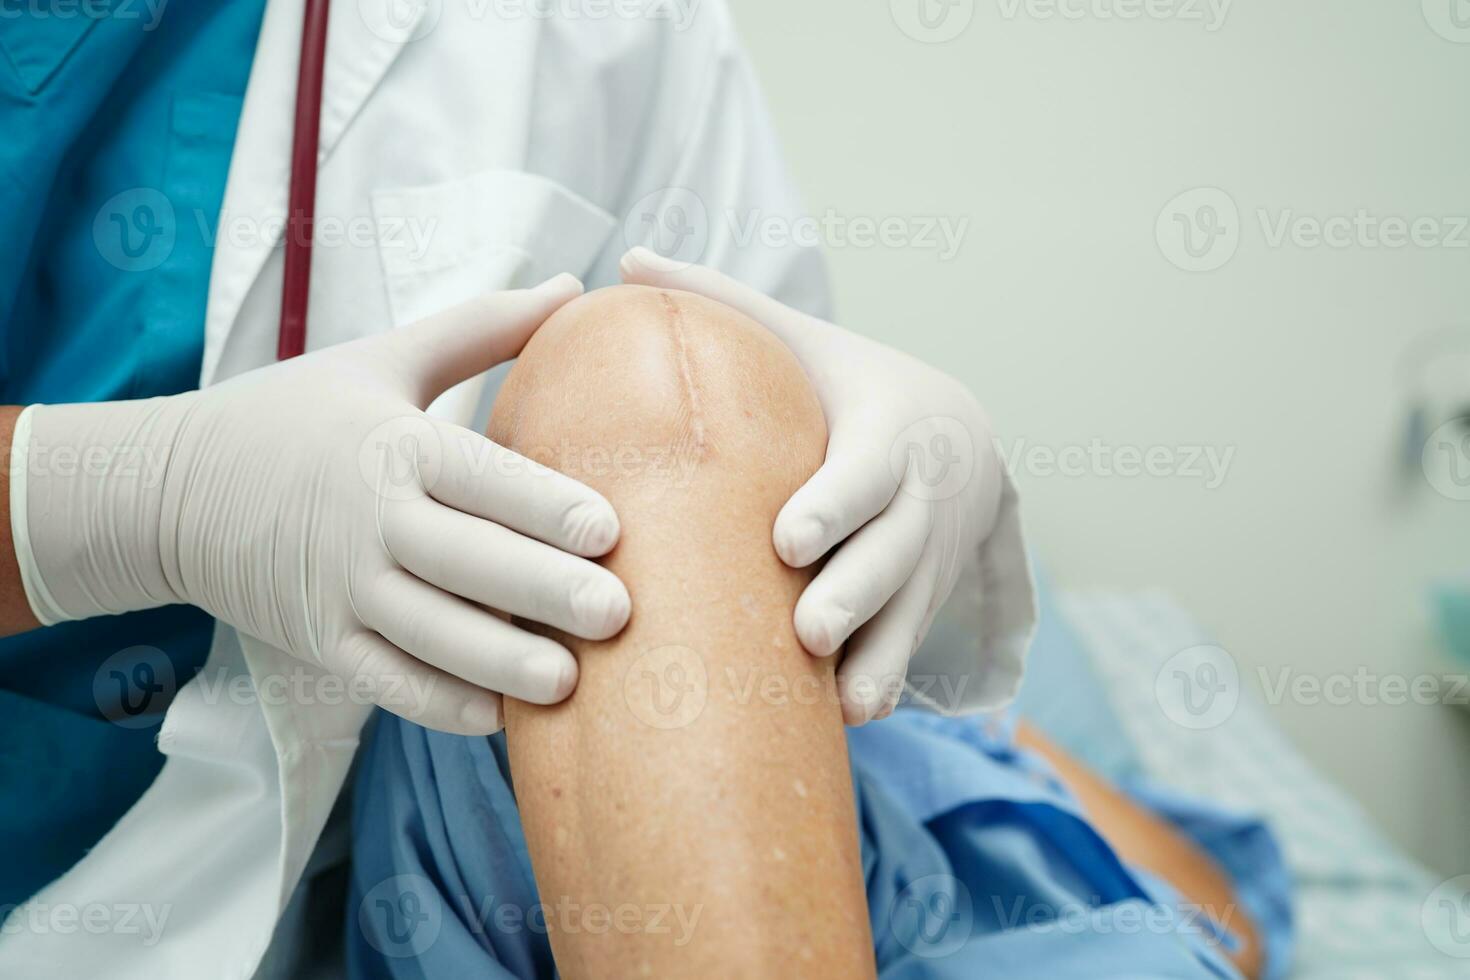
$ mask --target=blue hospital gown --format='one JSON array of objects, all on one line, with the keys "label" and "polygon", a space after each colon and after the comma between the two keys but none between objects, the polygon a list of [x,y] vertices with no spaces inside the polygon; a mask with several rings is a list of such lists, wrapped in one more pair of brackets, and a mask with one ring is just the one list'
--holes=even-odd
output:
[{"label": "blue hospital gown", "polygon": [[[848,732],[875,956],[882,980],[998,977],[1236,977],[1214,930],[1163,883],[1125,865],[1087,822],[1043,760],[1014,747],[1009,719],[952,719],[904,708],[887,720]],[[539,978],[556,976],[543,919],[535,914],[538,898],[510,781],[503,734],[487,739],[445,735],[382,714],[364,753],[355,791],[353,877],[347,915],[349,973],[352,978]],[[1171,821],[1215,858],[1234,880],[1238,897],[1262,933],[1270,979],[1284,975],[1290,947],[1289,886],[1280,853],[1267,828],[1256,818],[1131,784],[1133,797]]]}]

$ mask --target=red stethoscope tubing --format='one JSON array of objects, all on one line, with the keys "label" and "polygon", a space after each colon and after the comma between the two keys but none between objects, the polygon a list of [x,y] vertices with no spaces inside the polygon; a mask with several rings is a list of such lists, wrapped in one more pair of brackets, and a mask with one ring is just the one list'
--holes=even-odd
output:
[{"label": "red stethoscope tubing", "polygon": [[329,0],[306,0],[294,119],[285,249],[285,261],[277,356],[281,360],[297,356],[305,351],[307,310],[310,278],[319,139]]}]

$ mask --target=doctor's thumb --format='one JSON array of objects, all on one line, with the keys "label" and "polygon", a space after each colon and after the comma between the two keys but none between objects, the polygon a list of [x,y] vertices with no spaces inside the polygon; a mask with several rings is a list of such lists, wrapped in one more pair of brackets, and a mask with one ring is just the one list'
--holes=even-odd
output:
[{"label": "doctor's thumb", "polygon": [[583,286],[576,276],[565,272],[528,289],[489,292],[377,338],[383,347],[374,353],[389,360],[386,366],[397,376],[405,379],[412,389],[411,396],[421,408],[449,388],[518,355],[528,339],[551,314],[583,293]]}]

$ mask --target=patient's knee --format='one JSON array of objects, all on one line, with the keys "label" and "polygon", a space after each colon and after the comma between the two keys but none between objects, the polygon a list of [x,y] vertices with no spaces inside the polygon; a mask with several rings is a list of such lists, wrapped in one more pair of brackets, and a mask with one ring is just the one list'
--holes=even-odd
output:
[{"label": "patient's knee", "polygon": [[826,428],[817,398],[795,357],[772,333],[732,309],[692,293],[637,286],[618,286],[589,293],[559,310],[531,338],[497,399],[490,434],[496,441],[578,479],[609,496],[620,510],[645,506],[676,507],[730,492],[730,481],[739,480],[752,505],[779,505],[823,461]]},{"label": "patient's knee", "polygon": [[[580,480],[605,495],[618,514],[622,533],[616,546],[600,560],[626,584],[633,601],[633,613],[620,636],[595,644],[564,636],[581,665],[577,691],[562,707],[579,703],[617,714],[629,664],[644,652],[671,646],[704,650],[713,683],[727,681],[720,667],[759,670],[828,688],[832,661],[806,657],[790,623],[794,604],[814,570],[788,568],[775,553],[770,533],[781,506],[822,463],[826,439],[825,421],[812,387],[791,352],[772,333],[728,307],[690,293],[626,286],[594,292],[562,308],[532,336],[497,398],[489,435],[498,442]],[[750,708],[735,708],[739,695],[720,688],[733,720],[749,716]],[[818,711],[831,715],[840,740],[840,712],[834,697]],[[521,717],[521,708],[507,704],[508,724]],[[722,712],[710,710],[701,724],[714,724]]]}]

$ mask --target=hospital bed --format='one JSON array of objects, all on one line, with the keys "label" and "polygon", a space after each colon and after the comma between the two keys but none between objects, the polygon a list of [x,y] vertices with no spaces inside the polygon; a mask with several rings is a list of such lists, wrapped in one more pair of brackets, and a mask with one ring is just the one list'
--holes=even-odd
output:
[{"label": "hospital bed", "polygon": [[1042,589],[1043,616],[1018,709],[1061,744],[1117,782],[1138,774],[1178,790],[1266,815],[1279,838],[1296,886],[1296,946],[1291,977],[1303,980],[1362,980],[1470,977],[1470,960],[1442,952],[1470,953],[1465,938],[1434,933],[1445,925],[1432,907],[1432,894],[1441,880],[1396,849],[1373,828],[1359,807],[1306,763],[1246,691],[1230,717],[1216,727],[1191,731],[1166,716],[1156,694],[1156,679],[1170,657],[1187,648],[1213,641],[1190,617],[1163,593],[1053,592]]}]

